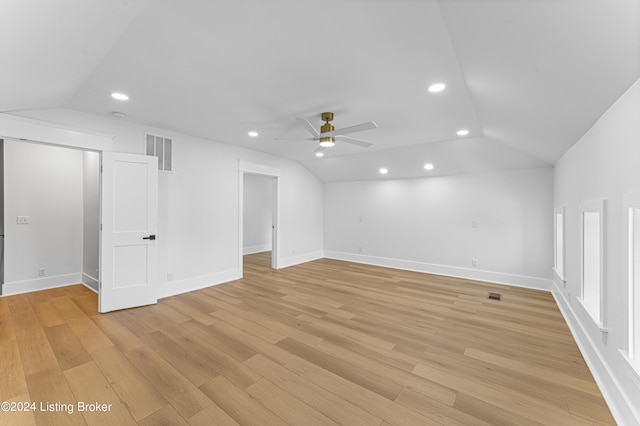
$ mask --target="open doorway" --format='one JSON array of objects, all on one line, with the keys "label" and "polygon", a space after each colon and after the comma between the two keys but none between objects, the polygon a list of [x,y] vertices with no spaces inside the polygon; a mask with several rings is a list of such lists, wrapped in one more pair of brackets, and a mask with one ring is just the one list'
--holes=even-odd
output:
[{"label": "open doorway", "polygon": [[5,139],[2,145],[2,172],[3,180],[2,203],[4,251],[0,257],[3,277],[2,294],[7,295],[81,283],[98,292],[99,239],[100,157],[99,152],[75,148],[69,148],[19,140]]},{"label": "open doorway", "polygon": [[279,249],[279,198],[280,170],[265,166],[240,162],[239,172],[239,263],[240,269],[244,277],[245,255],[247,260],[246,266],[256,269],[278,269]]},{"label": "open doorway", "polygon": [[270,176],[251,174],[244,174],[243,210],[243,268],[271,268],[273,252],[274,204],[274,192],[275,178]]}]

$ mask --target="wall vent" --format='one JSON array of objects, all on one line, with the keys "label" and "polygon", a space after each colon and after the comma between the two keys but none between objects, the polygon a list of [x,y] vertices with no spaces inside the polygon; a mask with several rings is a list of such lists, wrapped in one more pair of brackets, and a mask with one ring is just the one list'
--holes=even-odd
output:
[{"label": "wall vent", "polygon": [[493,300],[501,301],[502,299],[502,295],[499,293],[489,292],[488,295],[488,299]]},{"label": "wall vent", "polygon": [[146,134],[146,155],[158,157],[158,171],[172,171],[172,139],[160,136],[150,134]]}]

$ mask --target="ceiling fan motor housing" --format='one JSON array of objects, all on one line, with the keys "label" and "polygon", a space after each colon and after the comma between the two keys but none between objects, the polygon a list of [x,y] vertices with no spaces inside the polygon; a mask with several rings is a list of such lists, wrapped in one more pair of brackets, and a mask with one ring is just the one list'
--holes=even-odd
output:
[{"label": "ceiling fan motor housing", "polygon": [[[321,115],[322,120],[325,121],[325,124],[321,126],[320,132],[321,134],[334,131],[335,130],[334,126],[328,123],[333,120],[333,112],[323,112]],[[324,147],[332,147],[335,143],[335,139],[332,137],[320,137],[320,145]]]}]

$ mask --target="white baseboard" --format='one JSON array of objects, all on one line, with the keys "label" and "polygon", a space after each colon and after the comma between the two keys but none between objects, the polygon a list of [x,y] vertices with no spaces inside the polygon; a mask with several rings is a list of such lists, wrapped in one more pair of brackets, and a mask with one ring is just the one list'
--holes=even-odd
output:
[{"label": "white baseboard", "polygon": [[379,266],[446,276],[489,282],[546,291],[551,291],[551,279],[516,275],[490,271],[434,264],[398,259],[380,257],[349,253],[330,251],[325,251],[323,256],[330,259],[341,260]]},{"label": "white baseboard", "polygon": [[10,282],[4,283],[2,289],[2,296],[8,296],[61,287],[78,284],[82,284],[82,273],[78,272],[79,273],[66,274],[62,275],[41,277],[29,280]]},{"label": "white baseboard", "polygon": [[273,250],[271,244],[263,244],[265,245],[252,246],[243,248],[243,255],[244,255],[259,253]]},{"label": "white baseboard", "polygon": [[278,268],[281,269],[300,264],[320,259],[324,257],[323,250],[318,250],[320,251],[316,251],[299,255],[292,256],[285,258],[280,258],[278,261]]},{"label": "white baseboard", "polygon": [[166,286],[164,286],[164,290],[159,291],[158,298],[159,299],[193,291],[227,282],[239,279],[242,277],[242,271],[238,268],[234,268],[234,269],[206,275],[199,276],[182,280],[170,281],[166,282]]},{"label": "white baseboard", "polygon": [[98,293],[99,289],[99,280],[96,278],[89,275],[85,273],[82,273],[82,282],[86,287],[95,292]]},{"label": "white baseboard", "polygon": [[612,372],[608,362],[602,355],[569,303],[566,299],[558,283],[554,280],[552,286],[552,294],[578,346],[580,351],[588,366],[617,424],[622,425],[640,425],[640,414],[632,399],[627,394]]}]

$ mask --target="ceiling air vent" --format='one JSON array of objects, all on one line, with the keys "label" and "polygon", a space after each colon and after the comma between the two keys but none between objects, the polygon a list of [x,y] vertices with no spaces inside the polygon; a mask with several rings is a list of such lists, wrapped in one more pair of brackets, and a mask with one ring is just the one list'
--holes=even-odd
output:
[{"label": "ceiling air vent", "polygon": [[146,155],[158,157],[158,171],[172,171],[172,139],[160,136],[150,134],[146,134]]}]

